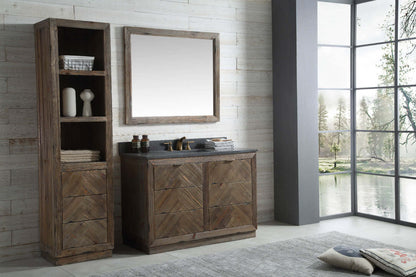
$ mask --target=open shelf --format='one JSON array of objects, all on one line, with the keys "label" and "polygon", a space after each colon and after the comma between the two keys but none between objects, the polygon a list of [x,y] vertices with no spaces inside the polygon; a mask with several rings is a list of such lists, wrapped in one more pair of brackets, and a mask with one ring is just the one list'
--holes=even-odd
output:
[{"label": "open shelf", "polygon": [[60,121],[61,123],[66,122],[106,122],[107,120],[108,119],[104,116],[87,117],[83,117],[81,116],[79,117],[60,117]]},{"label": "open shelf", "polygon": [[[101,76],[70,75],[59,75],[59,81],[60,91],[67,87],[71,87],[75,89],[76,93],[76,115],[81,116],[82,114],[83,102],[80,97],[80,93],[85,89],[90,89],[94,94],[94,98],[91,104],[93,117],[106,117],[105,94],[105,77]],[[62,108],[62,102],[61,105]]]},{"label": "open shelf", "polygon": [[90,71],[86,70],[68,70],[60,69],[59,72],[60,75],[69,75],[94,76],[105,76],[106,72],[102,70],[94,70]]},{"label": "open shelf", "polygon": [[105,65],[104,56],[104,30],[95,29],[97,30],[91,29],[78,28],[66,27],[58,27],[58,45],[59,55],[72,55],[91,56],[95,57],[93,69],[96,70],[105,70],[104,63]]},{"label": "open shelf", "polygon": [[61,124],[61,150],[100,150],[100,161],[105,161],[106,155],[106,145],[105,141],[106,133],[106,122],[73,122],[71,123],[65,122]]}]

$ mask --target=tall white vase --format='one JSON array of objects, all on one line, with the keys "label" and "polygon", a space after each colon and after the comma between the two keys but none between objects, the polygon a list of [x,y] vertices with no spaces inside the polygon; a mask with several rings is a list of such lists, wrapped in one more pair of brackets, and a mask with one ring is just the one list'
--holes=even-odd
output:
[{"label": "tall white vase", "polygon": [[74,88],[69,87],[62,89],[62,112],[63,116],[68,117],[75,117],[76,115],[76,92]]},{"label": "tall white vase", "polygon": [[92,115],[91,101],[94,99],[94,93],[89,89],[85,89],[81,92],[80,97],[84,102],[82,116],[87,117],[93,116]]}]

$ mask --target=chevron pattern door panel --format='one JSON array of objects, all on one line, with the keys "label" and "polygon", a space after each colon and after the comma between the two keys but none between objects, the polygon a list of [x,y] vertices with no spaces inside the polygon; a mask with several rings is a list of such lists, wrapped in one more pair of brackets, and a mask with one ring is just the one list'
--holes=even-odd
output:
[{"label": "chevron pattern door panel", "polygon": [[162,238],[171,237],[188,234],[193,234],[204,231],[203,216],[203,209],[197,209],[199,210],[181,212],[177,213],[164,214],[160,214],[155,216],[155,238]]},{"label": "chevron pattern door panel", "polygon": [[86,170],[84,171],[74,171],[62,172],[63,197],[74,196],[88,195],[97,194],[105,194],[107,185],[106,178],[106,170]]},{"label": "chevron pattern door panel", "polygon": [[86,246],[90,246],[96,244],[103,243],[107,242],[107,219],[97,220],[80,222],[63,224],[63,249]]},{"label": "chevron pattern door panel", "polygon": [[209,176],[210,184],[215,183],[239,183],[252,182],[251,177],[251,159],[243,159],[241,160],[223,161],[211,162],[209,166]]},{"label": "chevron pattern door panel", "polygon": [[228,205],[233,204],[237,204],[248,203],[252,201],[252,183],[212,183],[209,187],[209,207]]},{"label": "chevron pattern door panel", "polygon": [[163,165],[158,165],[154,167],[154,189],[158,190],[170,188],[175,188],[195,186],[202,186],[202,163],[181,163],[183,164]]},{"label": "chevron pattern door panel", "polygon": [[106,195],[104,194],[102,195],[98,195],[75,197],[69,197],[63,199],[63,223],[66,223],[76,221],[82,221],[94,219],[102,219],[107,217]]},{"label": "chevron pattern door panel", "polygon": [[157,191],[155,193],[155,199],[154,204],[155,214],[176,212],[181,211],[199,209],[203,207],[203,196],[202,187],[188,187],[186,188],[172,189]]},{"label": "chevron pattern door panel", "polygon": [[210,221],[210,230],[214,230],[219,229],[228,228],[246,225],[253,225],[252,208],[251,204],[245,204],[243,205],[234,205],[212,208],[209,209]]}]

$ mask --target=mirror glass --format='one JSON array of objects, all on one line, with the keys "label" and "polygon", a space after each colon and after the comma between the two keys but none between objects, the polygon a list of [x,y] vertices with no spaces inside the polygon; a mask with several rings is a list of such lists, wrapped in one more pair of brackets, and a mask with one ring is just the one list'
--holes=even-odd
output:
[{"label": "mirror glass", "polygon": [[126,124],[135,124],[178,123],[203,122],[214,122],[219,120],[219,75],[218,34],[141,28],[125,27],[126,81]]}]

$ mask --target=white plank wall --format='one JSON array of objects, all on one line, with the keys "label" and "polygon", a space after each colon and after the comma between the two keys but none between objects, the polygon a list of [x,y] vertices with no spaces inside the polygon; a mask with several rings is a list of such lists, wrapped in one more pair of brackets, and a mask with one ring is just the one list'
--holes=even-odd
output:
[{"label": "white plank wall", "polygon": [[[116,143],[131,140],[133,134],[148,134],[151,140],[172,139],[184,136],[191,138],[218,136],[226,136],[233,139],[238,147],[255,148],[259,150],[257,157],[258,178],[258,221],[273,220],[273,178],[272,79],[271,0],[125,0],[121,1],[107,0],[0,0],[0,262],[39,255],[38,175],[37,120],[33,24],[49,17],[106,22],[111,24],[113,119],[114,154],[115,232],[116,244],[121,243],[120,166]],[[196,124],[133,126],[124,126],[124,97],[123,26],[133,26],[182,30],[220,32],[221,66],[221,121],[214,124]]]}]

